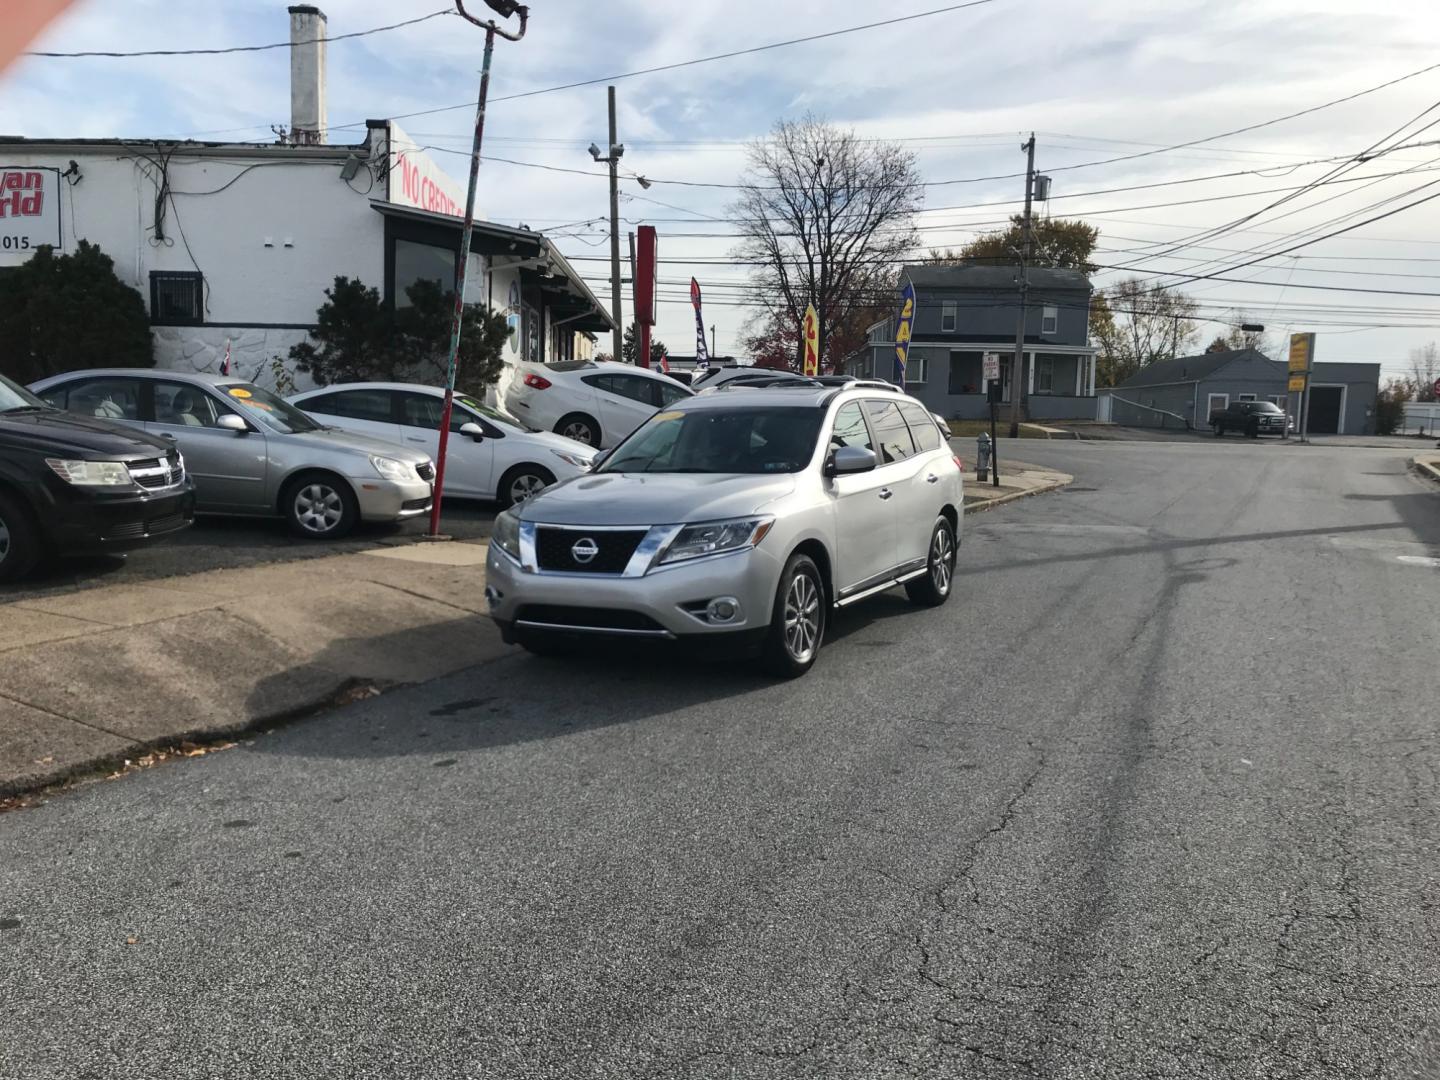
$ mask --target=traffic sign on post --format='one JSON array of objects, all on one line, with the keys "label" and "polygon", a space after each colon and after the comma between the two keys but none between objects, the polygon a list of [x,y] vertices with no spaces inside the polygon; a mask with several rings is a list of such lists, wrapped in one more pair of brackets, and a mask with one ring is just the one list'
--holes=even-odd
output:
[{"label": "traffic sign on post", "polygon": [[985,353],[983,357],[983,379],[988,382],[995,382],[1000,380],[999,356],[995,353]]},{"label": "traffic sign on post", "polygon": [[1437,400],[1440,400],[1440,378],[1437,378],[1433,387]]}]

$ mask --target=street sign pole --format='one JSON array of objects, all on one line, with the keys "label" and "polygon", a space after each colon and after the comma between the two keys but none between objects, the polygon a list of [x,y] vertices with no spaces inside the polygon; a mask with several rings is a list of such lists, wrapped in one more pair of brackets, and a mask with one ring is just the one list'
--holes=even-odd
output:
[{"label": "street sign pole", "polygon": [[983,359],[983,375],[990,412],[991,458],[991,481],[993,486],[999,487],[997,415],[1002,387],[998,353],[985,353]]}]

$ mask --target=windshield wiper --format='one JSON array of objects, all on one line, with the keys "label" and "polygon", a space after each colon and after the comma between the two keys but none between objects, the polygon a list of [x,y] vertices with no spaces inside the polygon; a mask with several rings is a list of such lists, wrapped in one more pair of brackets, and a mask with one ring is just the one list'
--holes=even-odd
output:
[{"label": "windshield wiper", "polygon": [[26,413],[33,412],[49,411],[50,406],[26,404],[5,409],[0,411],[4,414]]}]

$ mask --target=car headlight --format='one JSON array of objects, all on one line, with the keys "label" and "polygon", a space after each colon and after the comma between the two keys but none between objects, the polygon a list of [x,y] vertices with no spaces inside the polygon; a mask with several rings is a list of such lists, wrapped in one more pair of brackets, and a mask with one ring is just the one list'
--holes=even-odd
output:
[{"label": "car headlight", "polygon": [[369,460],[379,475],[388,480],[395,482],[407,482],[417,479],[418,475],[411,466],[395,459],[378,456],[371,456]]},{"label": "car headlight", "polygon": [[774,518],[749,518],[690,525],[683,528],[666,548],[658,561],[661,565],[696,558],[746,549],[758,545],[769,532],[774,523]]},{"label": "car headlight", "polygon": [[551,449],[552,454],[572,467],[587,471],[593,467],[593,457],[587,458],[572,453]]},{"label": "car headlight", "polygon": [[495,518],[490,542],[518,563],[521,559],[520,546],[520,518],[511,510],[506,510]]},{"label": "car headlight", "polygon": [[126,486],[134,483],[126,464],[122,462],[61,459],[46,458],[46,462],[55,473],[70,484],[81,486]]}]

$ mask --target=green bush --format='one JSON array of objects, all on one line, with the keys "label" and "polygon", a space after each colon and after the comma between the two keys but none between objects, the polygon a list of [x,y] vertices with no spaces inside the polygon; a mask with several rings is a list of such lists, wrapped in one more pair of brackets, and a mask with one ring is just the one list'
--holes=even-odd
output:
[{"label": "green bush", "polygon": [[94,245],[82,239],[73,255],[57,254],[51,246],[41,246],[27,263],[0,271],[0,290],[5,300],[0,306],[0,372],[23,384],[57,373],[92,367],[153,367],[155,361],[148,317],[142,295],[115,276],[113,260]]},{"label": "green bush", "polygon": [[1391,435],[1403,429],[1404,417],[1404,404],[1412,398],[1410,387],[1402,380],[1393,379],[1377,395],[1375,411],[1376,435]]},{"label": "green bush", "polygon": [[[411,305],[389,310],[377,289],[341,275],[326,292],[327,302],[317,310],[317,326],[308,341],[292,346],[288,355],[299,371],[308,374],[319,386],[358,381],[417,382],[439,386],[445,381],[455,293],[443,291],[438,281],[420,280],[406,290]],[[503,351],[510,332],[504,316],[479,305],[466,305],[457,364],[457,386],[476,393],[496,381],[503,370]]]}]

